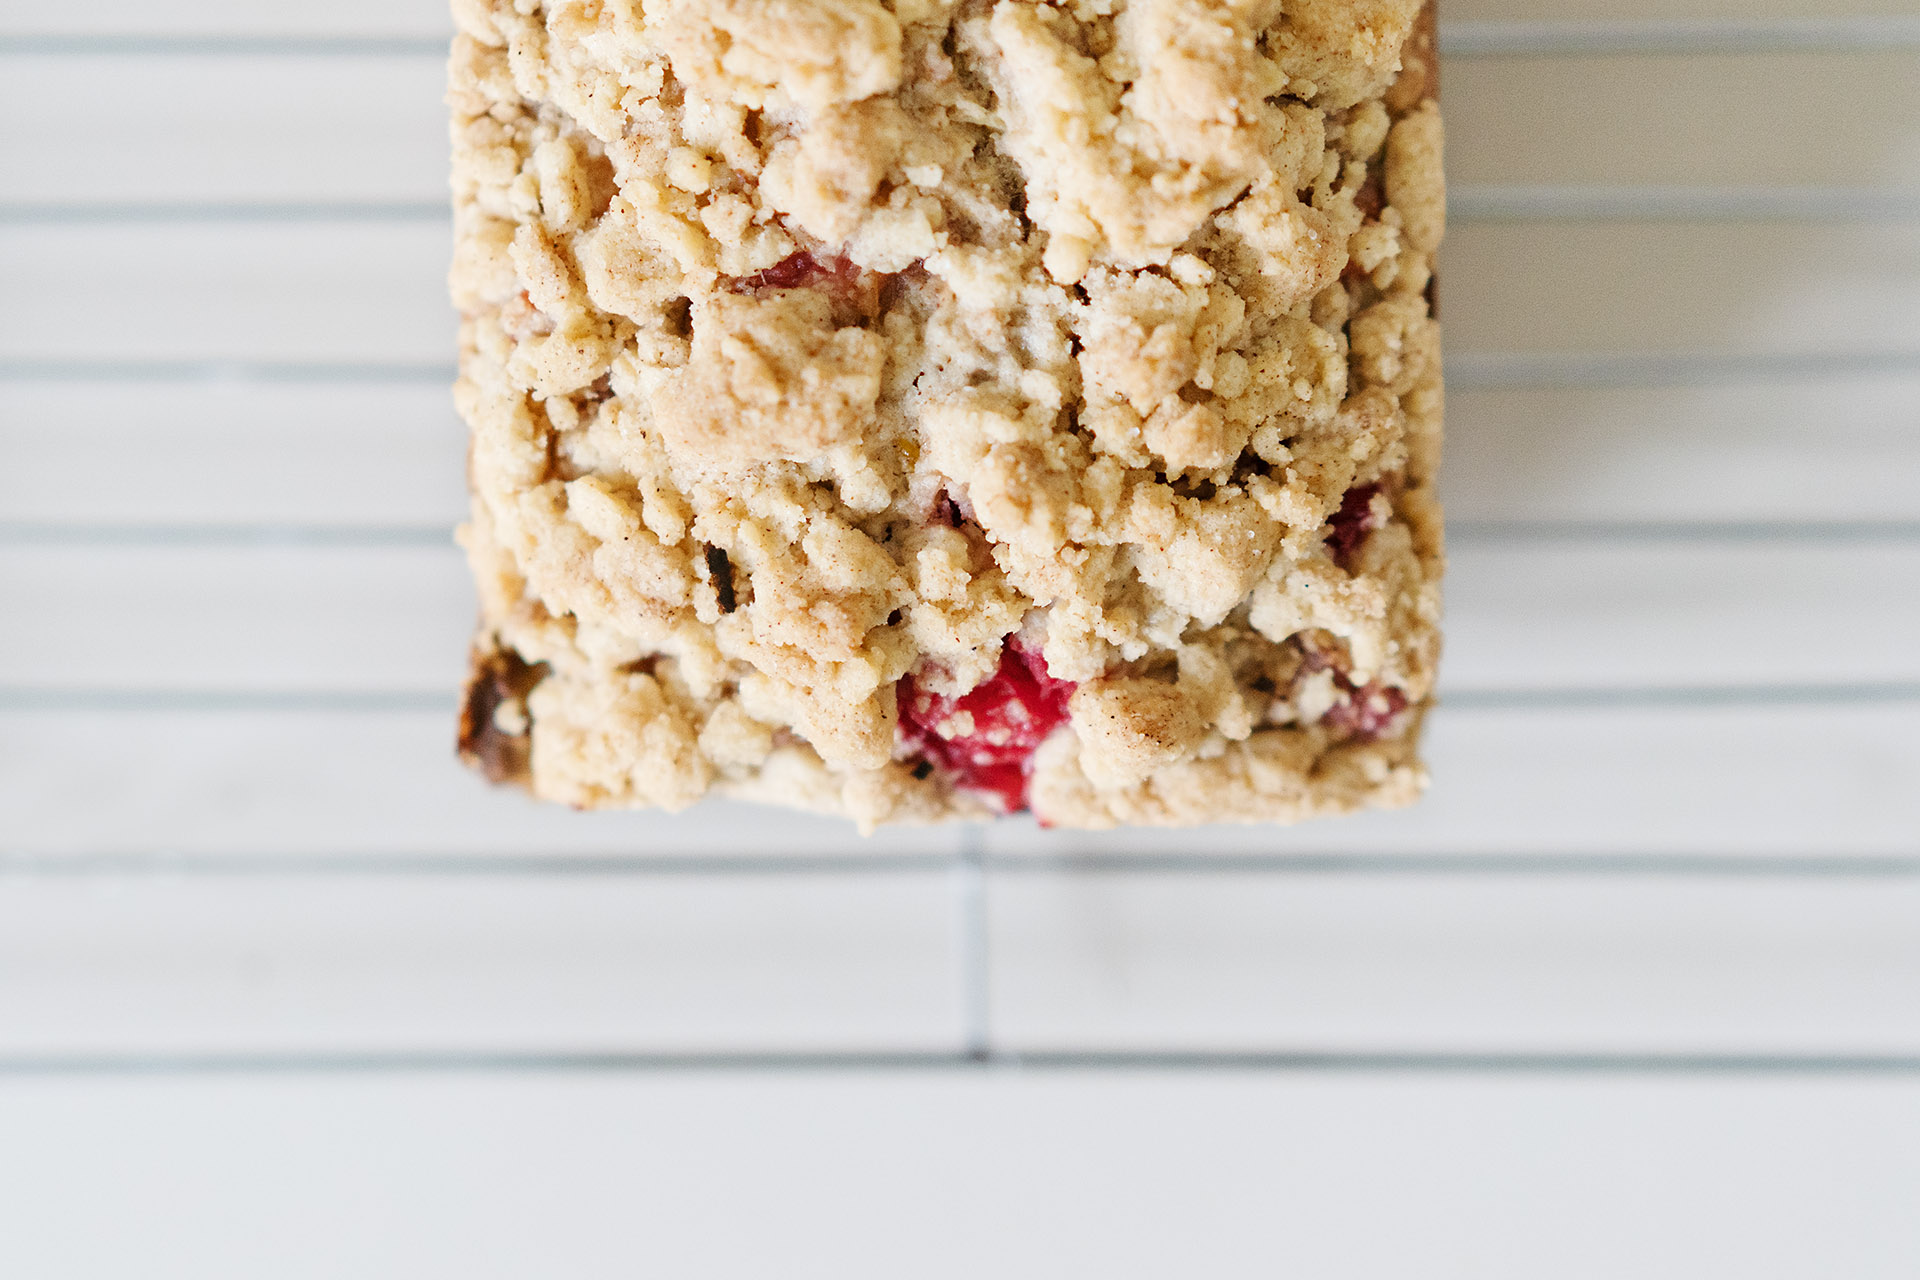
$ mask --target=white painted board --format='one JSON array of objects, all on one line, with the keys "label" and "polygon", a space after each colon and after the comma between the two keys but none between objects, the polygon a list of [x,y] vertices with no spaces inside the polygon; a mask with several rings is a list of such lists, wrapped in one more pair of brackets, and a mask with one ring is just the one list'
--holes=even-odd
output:
[{"label": "white painted board", "polygon": [[1920,1050],[1920,883],[1913,879],[1623,876],[1193,875],[1099,871],[1073,875],[1001,875],[992,885],[989,906],[993,1022],[997,1042],[1009,1049],[1175,1050],[1208,1047],[1346,1053],[1380,1052],[1912,1054]]},{"label": "white painted board", "polygon": [[1463,1280],[1698,1280],[1702,1277],[1904,1279],[1920,1268],[1920,1085],[1895,1079],[1289,1076],[1130,1074],[328,1076],[19,1080],[0,1086],[0,1196],[14,1209],[0,1262],[19,1277],[120,1274],[132,1258],[154,1280],[309,1280],[346,1274],[411,1280],[658,1276],[1043,1280],[1066,1272],[1155,1280],[1171,1275]]},{"label": "white painted board", "polygon": [[949,872],[937,869],[881,875],[747,874],[712,876],[593,876],[298,875],[0,876],[0,1061],[110,1055],[469,1053],[828,1050],[958,1051],[962,1030]]},{"label": "white painted board", "polygon": [[[893,828],[863,840],[845,822],[725,803],[678,813],[576,813],[487,787],[453,760],[453,704],[396,710],[16,710],[0,712],[0,810],[9,816],[0,851],[35,855],[202,853],[273,855],[616,853],[641,857],[678,854],[878,853],[958,849],[963,828]],[[994,852],[1391,853],[1478,855],[1912,856],[1920,819],[1920,703],[1908,704],[1439,709],[1427,727],[1434,787],[1414,809],[1283,828],[1267,826],[1087,833],[1037,830],[1028,819],[994,824],[981,837]]]}]

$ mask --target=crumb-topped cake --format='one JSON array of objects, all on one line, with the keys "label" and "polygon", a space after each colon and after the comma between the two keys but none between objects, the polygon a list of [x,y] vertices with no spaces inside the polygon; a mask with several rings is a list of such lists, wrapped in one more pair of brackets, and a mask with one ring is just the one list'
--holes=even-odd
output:
[{"label": "crumb-topped cake", "polygon": [[471,428],[472,519],[462,530],[482,602],[460,750],[488,776],[579,807],[684,806],[711,792],[841,814],[867,825],[1029,811],[1056,826],[1281,820],[1410,802],[1425,784],[1415,746],[1438,660],[1442,523],[1433,493],[1443,409],[1431,272],[1445,207],[1431,9],[1401,0],[459,0],[451,70],[457,246],[451,284],[463,317],[458,405]]}]

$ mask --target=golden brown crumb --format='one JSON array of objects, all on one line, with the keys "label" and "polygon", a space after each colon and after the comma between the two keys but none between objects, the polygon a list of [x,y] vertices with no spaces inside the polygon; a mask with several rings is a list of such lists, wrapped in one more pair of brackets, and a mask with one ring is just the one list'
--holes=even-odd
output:
[{"label": "golden brown crumb", "polygon": [[523,777],[537,795],[581,806],[685,806],[711,790],[844,814],[863,824],[982,815],[1025,803],[1054,825],[1287,819],[1412,800],[1425,781],[1414,749],[1438,654],[1440,349],[1428,297],[1445,204],[1430,15],[1414,0],[459,0],[450,80],[458,241],[451,288],[463,315],[458,403],[472,430],[472,518],[463,529],[483,611],[462,750],[492,778]]}]

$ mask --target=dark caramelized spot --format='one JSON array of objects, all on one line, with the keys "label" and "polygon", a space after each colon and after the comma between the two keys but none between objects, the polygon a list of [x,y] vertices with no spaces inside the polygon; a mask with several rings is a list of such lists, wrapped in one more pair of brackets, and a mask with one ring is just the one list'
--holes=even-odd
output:
[{"label": "dark caramelized spot", "polygon": [[718,606],[722,614],[729,614],[737,608],[733,569],[730,559],[723,548],[707,546],[704,557],[710,581],[715,591]]},{"label": "dark caramelized spot", "polygon": [[1437,42],[1437,13],[1435,4],[1430,0],[1420,11],[1401,53],[1401,72],[1383,95],[1383,103],[1396,120],[1427,98],[1439,98],[1440,78]]},{"label": "dark caramelized spot", "polygon": [[583,161],[591,197],[592,217],[596,219],[604,215],[610,207],[618,189],[616,173],[611,160],[603,154],[588,154]]},{"label": "dark caramelized spot", "polygon": [[1384,205],[1384,190],[1383,163],[1368,164],[1367,174],[1355,196],[1355,203],[1367,223],[1377,221]]},{"label": "dark caramelized spot", "polygon": [[934,773],[934,767],[930,761],[923,759],[915,764],[911,772],[914,780],[925,781]]},{"label": "dark caramelized spot", "polygon": [[1245,489],[1252,477],[1271,477],[1274,470],[1273,465],[1248,448],[1236,459],[1231,472],[1230,483]]},{"label": "dark caramelized spot", "polygon": [[671,299],[662,308],[662,327],[672,336],[680,338],[689,338],[692,332],[692,305],[689,298],[682,296]]},{"label": "dark caramelized spot", "polygon": [[993,541],[975,515],[969,513],[971,505],[964,498],[942,489],[934,499],[925,522],[932,527],[943,525],[960,533],[966,541],[969,560],[969,571],[976,574],[992,571],[996,563],[993,556]]},{"label": "dark caramelized spot", "polygon": [[915,261],[900,272],[882,275],[877,295],[878,310],[883,313],[892,311],[906,302],[912,290],[924,285],[932,278],[921,263]]},{"label": "dark caramelized spot", "polygon": [[525,785],[529,776],[530,728],[514,735],[503,731],[495,720],[501,706],[515,702],[523,705],[528,694],[551,670],[545,663],[528,664],[513,650],[499,649],[474,654],[459,724],[457,747],[461,760],[482,772],[489,782]]},{"label": "dark caramelized spot", "polygon": [[[1367,175],[1354,195],[1355,205],[1362,215],[1364,223],[1371,224],[1377,222],[1384,204],[1383,163],[1376,162],[1368,165]],[[1364,279],[1370,274],[1350,256],[1341,272],[1341,279],[1349,284]]]},{"label": "dark caramelized spot", "polygon": [[609,374],[602,374],[591,384],[587,390],[576,397],[576,402],[584,409],[596,406],[612,398],[613,391]]}]

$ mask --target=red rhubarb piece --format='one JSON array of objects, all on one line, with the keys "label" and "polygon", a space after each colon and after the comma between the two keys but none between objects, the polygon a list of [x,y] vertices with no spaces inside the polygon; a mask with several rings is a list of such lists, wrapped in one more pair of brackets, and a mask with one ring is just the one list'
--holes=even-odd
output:
[{"label": "red rhubarb piece", "polygon": [[1322,722],[1350,738],[1361,740],[1377,739],[1394,728],[1409,704],[1403,690],[1375,682],[1357,687],[1337,656],[1310,643],[1303,643],[1300,677],[1323,670],[1330,672],[1335,686],[1345,697],[1325,713]]},{"label": "red rhubarb piece", "polygon": [[[1004,645],[996,674],[965,694],[954,696],[936,694],[921,687],[911,674],[901,680],[898,689],[899,724],[904,741],[951,775],[957,786],[996,797],[1005,812],[1023,812],[1028,806],[1027,790],[1033,754],[1046,737],[1069,718],[1067,704],[1076,684],[1052,678],[1041,655],[1011,640]],[[942,732],[959,712],[971,717],[971,727],[950,737]]]},{"label": "red rhubarb piece", "polygon": [[1339,509],[1328,521],[1329,527],[1325,542],[1329,555],[1343,569],[1350,569],[1352,557],[1379,523],[1372,509],[1372,500],[1381,488],[1377,482],[1348,489]]},{"label": "red rhubarb piece", "polygon": [[1392,728],[1407,706],[1406,696],[1401,689],[1373,683],[1355,689],[1349,683],[1346,687],[1350,690],[1347,700],[1336,704],[1325,713],[1324,722],[1354,739],[1371,740],[1381,737]]},{"label": "red rhubarb piece", "polygon": [[734,286],[739,292],[752,292],[769,289],[782,289],[803,287],[813,282],[816,277],[829,274],[829,269],[823,266],[807,251],[799,251],[752,275],[740,278]]}]

